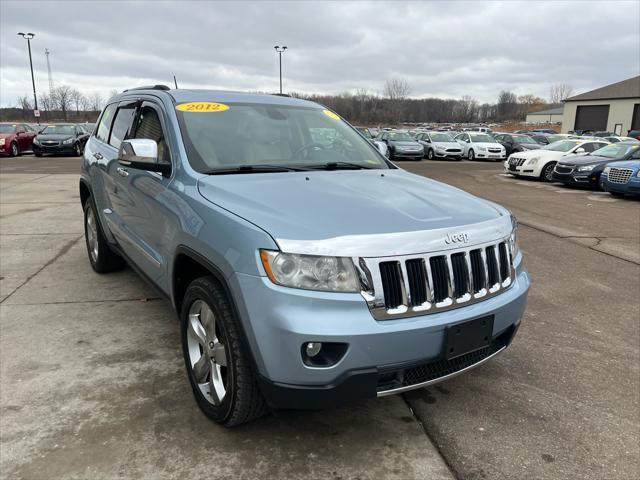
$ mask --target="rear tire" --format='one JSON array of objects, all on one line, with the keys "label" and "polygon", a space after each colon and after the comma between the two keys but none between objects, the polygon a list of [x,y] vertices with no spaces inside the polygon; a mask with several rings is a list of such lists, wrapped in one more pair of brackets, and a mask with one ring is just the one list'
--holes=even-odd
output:
[{"label": "rear tire", "polygon": [[107,243],[98,220],[95,207],[91,197],[85,201],[84,212],[85,242],[90,263],[94,271],[98,273],[107,273],[120,270],[124,268],[125,264],[124,259],[112,251]]},{"label": "rear tire", "polygon": [[253,372],[249,355],[242,341],[238,321],[230,302],[224,290],[212,276],[197,278],[188,286],[182,303],[181,322],[181,335],[184,358],[188,376],[196,402],[204,414],[215,422],[227,427],[237,426],[258,418],[266,414],[268,410]]}]

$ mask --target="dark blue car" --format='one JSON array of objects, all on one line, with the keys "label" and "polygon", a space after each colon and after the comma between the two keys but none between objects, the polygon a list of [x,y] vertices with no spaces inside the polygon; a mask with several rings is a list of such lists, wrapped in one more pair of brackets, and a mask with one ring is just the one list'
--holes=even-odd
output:
[{"label": "dark blue car", "polygon": [[[601,186],[603,190],[608,192],[615,196],[632,195],[640,198],[640,159],[633,159],[631,160],[612,162],[606,165],[601,176]],[[636,152],[636,156],[640,158],[640,148]]]}]

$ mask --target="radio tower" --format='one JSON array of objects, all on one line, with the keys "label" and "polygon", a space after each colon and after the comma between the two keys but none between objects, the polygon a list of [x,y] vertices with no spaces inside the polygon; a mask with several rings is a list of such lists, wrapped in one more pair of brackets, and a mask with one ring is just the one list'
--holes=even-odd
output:
[{"label": "radio tower", "polygon": [[49,49],[45,48],[45,52],[47,63],[48,74],[49,92],[50,96],[52,96],[54,87],[53,82],[53,80],[49,57],[50,53]]}]

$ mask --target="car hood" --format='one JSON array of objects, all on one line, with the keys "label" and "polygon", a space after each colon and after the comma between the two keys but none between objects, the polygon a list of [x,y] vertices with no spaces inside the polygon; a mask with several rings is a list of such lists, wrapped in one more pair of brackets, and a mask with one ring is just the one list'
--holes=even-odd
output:
[{"label": "car hood", "polygon": [[618,159],[608,157],[591,155],[574,155],[563,161],[563,163],[574,165],[592,165],[603,164],[611,162],[618,160]]},{"label": "car hood", "polygon": [[567,152],[554,151],[542,149],[536,149],[538,150],[533,150],[515,153],[512,155],[522,158],[529,159],[535,157],[543,159],[555,159],[563,157]]},{"label": "car hood", "polygon": [[537,150],[541,148],[543,146],[539,144],[521,143],[517,143],[515,144],[526,150]]},{"label": "car hood", "polygon": [[487,148],[504,148],[501,144],[492,142],[474,142],[471,145],[475,146],[479,146]]},{"label": "car hood", "polygon": [[[459,227],[466,227],[484,222],[485,226],[499,222],[503,234],[505,221],[511,221],[508,211],[504,208],[447,185],[397,169],[397,170],[294,172],[205,176],[199,179],[198,188],[202,196],[211,202],[247,220],[269,233],[280,246],[294,241],[318,242],[327,239],[359,238],[360,251],[370,252],[374,255],[389,255],[404,252],[426,251],[424,241],[418,247],[398,240],[391,250],[378,251],[371,246],[382,236],[388,239],[388,235],[442,229],[442,235],[438,236],[439,246],[446,248],[443,242],[448,228],[460,232]],[[470,243],[488,240],[479,234]]]},{"label": "car hood", "polygon": [[622,160],[620,161],[611,161],[606,165],[612,167],[617,168],[623,168],[640,169],[640,160]]},{"label": "car hood", "polygon": [[461,148],[459,143],[455,142],[432,142],[432,143],[435,147],[442,148]]},{"label": "car hood", "polygon": [[40,141],[62,141],[70,138],[74,136],[73,135],[65,134],[38,134],[36,138]]},{"label": "car hood", "polygon": [[388,140],[389,144],[391,144],[395,146],[404,147],[414,147],[419,148],[417,147],[422,147],[422,145],[416,141],[402,141]]}]

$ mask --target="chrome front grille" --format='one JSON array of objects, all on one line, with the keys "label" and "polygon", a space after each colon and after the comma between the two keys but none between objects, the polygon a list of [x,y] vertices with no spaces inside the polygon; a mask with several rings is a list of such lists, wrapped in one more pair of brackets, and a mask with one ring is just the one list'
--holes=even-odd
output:
[{"label": "chrome front grille", "polygon": [[613,183],[623,184],[627,184],[633,173],[633,169],[619,168],[611,168],[608,174],[608,180]]},{"label": "chrome front grille", "polygon": [[511,157],[510,157],[509,161],[509,165],[517,166],[521,166],[525,163],[526,159],[525,158]]},{"label": "chrome front grille", "polygon": [[515,274],[509,238],[498,241],[450,251],[427,254],[409,255],[397,257],[363,258],[356,259],[363,287],[362,293],[375,319],[384,320],[434,313],[474,303],[495,295],[512,285]]}]

